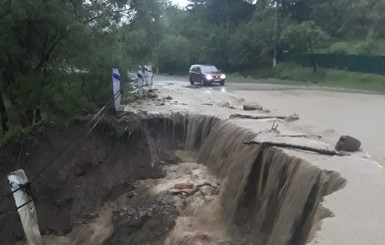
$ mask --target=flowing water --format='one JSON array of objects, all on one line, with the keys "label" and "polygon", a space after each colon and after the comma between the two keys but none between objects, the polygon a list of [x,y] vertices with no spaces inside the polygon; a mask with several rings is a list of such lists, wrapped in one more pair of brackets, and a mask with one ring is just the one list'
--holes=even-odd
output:
[{"label": "flowing water", "polygon": [[256,135],[249,130],[241,128],[228,121],[221,121],[213,117],[197,115],[188,115],[184,132],[185,145],[186,149],[199,151],[199,162],[204,164],[223,181],[222,193],[218,200],[205,207],[196,215],[201,218],[192,225],[186,225],[183,233],[179,232],[170,233],[172,244],[219,244],[211,240],[205,243],[199,232],[193,229],[200,229],[202,233],[209,230],[230,237],[230,244],[256,244],[266,245],[291,244],[296,245],[305,244],[319,227],[320,219],[333,215],[321,206],[322,197],[340,189],[344,186],[345,180],[336,173],[322,170],[301,159],[289,156],[282,150],[264,145],[256,146],[250,146],[243,143],[252,140]]}]

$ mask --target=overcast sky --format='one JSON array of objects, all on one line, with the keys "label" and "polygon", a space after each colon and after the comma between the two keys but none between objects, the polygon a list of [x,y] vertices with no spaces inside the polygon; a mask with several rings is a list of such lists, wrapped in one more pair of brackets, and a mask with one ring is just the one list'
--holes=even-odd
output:
[{"label": "overcast sky", "polygon": [[189,0],[171,0],[171,2],[172,2],[179,5],[179,6],[183,7],[187,5],[188,1]]}]

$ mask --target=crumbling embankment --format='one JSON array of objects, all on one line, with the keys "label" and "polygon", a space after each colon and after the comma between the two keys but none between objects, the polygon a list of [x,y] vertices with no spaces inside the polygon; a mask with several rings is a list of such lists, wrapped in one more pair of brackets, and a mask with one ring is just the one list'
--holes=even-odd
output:
[{"label": "crumbling embankment", "polygon": [[[211,171],[223,180],[222,192],[217,204],[211,206],[212,210],[204,209],[202,216],[212,215],[219,216],[213,224],[226,230],[235,240],[255,244],[305,244],[319,227],[319,223],[322,218],[332,216],[331,212],[322,207],[321,203],[324,196],[340,189],[345,185],[345,181],[338,173],[319,169],[302,159],[292,157],[280,149],[263,145],[257,146],[244,145],[244,142],[252,140],[256,135],[249,130],[241,128],[228,121],[222,121],[212,116],[191,115],[171,120],[165,118],[164,127],[172,126],[164,135],[175,135],[175,130],[179,131],[180,137],[184,142],[185,149],[199,152],[199,162],[208,166]],[[193,241],[179,234],[181,241],[174,237],[173,242],[188,241]],[[187,228],[185,236],[189,232]]]},{"label": "crumbling embankment", "polygon": [[[164,115],[133,115],[128,113],[102,121],[93,134],[81,145],[69,150],[33,187],[35,195],[41,231],[49,241],[63,241],[55,244],[136,244],[145,242],[151,244],[194,244],[198,242],[205,244],[305,244],[318,229],[320,220],[333,214],[321,206],[323,197],[343,187],[346,181],[337,173],[322,170],[301,159],[290,156],[283,150],[263,145],[247,145],[243,142],[254,140],[255,134],[232,123],[212,116],[180,114]],[[211,197],[201,204],[194,204],[188,213],[177,209],[172,202],[163,202],[171,194],[163,193],[160,202],[157,196],[147,195],[143,202],[132,201],[141,199],[137,195],[146,195],[146,188],[136,189],[135,181],[163,178],[162,165],[177,164],[181,162],[175,154],[175,150],[186,150],[198,156],[198,162],[207,166],[211,173],[220,179],[219,196]],[[51,155],[79,134],[81,127],[76,123],[66,127],[45,127],[37,134],[23,142],[2,147],[1,157],[4,175],[16,167],[23,167],[32,177]],[[12,244],[23,237],[16,213],[6,219],[8,226],[0,230],[0,241],[4,244]],[[13,159],[21,153],[19,166],[12,165]],[[90,237],[94,229],[106,231]],[[12,208],[12,199],[2,205]],[[2,182],[2,189],[5,193],[8,185]],[[182,196],[182,202],[189,202]]]}]

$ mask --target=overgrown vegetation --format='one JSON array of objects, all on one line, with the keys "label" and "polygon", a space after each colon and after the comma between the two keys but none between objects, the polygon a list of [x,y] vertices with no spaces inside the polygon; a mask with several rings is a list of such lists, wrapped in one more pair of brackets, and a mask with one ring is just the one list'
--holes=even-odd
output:
[{"label": "overgrown vegetation", "polygon": [[5,0],[0,3],[0,108],[3,134],[10,129],[19,127],[28,128],[33,124],[39,122],[44,118],[65,118],[82,108],[85,103],[92,102],[104,102],[111,97],[111,68],[116,67],[121,68],[122,78],[126,79],[126,72],[132,61],[129,55],[123,30],[131,19],[135,19],[135,13],[139,7],[134,1],[116,0],[100,0],[86,1],[80,0],[68,1],[52,0],[48,1],[42,0],[27,1]]},{"label": "overgrown vegetation", "polygon": [[318,86],[344,89],[380,93],[385,94],[385,76],[375,74],[361,73],[339,70],[323,68],[318,68],[317,72],[314,72],[312,68],[308,67],[303,67],[290,63],[282,63],[273,68],[254,70],[248,72],[248,76],[237,74],[229,75],[228,80],[232,82],[257,83],[271,83],[287,85],[295,85]]}]

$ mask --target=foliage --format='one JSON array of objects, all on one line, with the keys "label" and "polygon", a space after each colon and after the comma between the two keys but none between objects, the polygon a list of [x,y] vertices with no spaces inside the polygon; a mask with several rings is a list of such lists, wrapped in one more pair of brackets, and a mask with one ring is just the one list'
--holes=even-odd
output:
[{"label": "foliage", "polygon": [[[123,40],[120,29],[123,24],[122,20],[130,17],[134,12],[134,3],[127,0],[96,0],[91,2],[83,0],[65,1],[56,0],[16,1],[9,0],[0,4],[0,41],[0,112],[2,117],[3,131],[7,130],[7,124],[18,126],[28,127],[34,122],[38,122],[43,114],[68,116],[74,112],[84,103],[90,101],[104,101],[110,96],[111,67],[119,67],[123,71],[128,68],[130,62],[124,51]],[[13,111],[17,116],[16,121],[8,122],[8,111]]]},{"label": "foliage", "polygon": [[158,51],[158,59],[163,61],[158,65],[161,70],[167,71],[171,74],[174,74],[179,71],[186,69],[189,65],[189,40],[182,36],[176,36],[170,35],[161,40]]},{"label": "foliage", "polygon": [[329,53],[334,54],[348,54],[349,52],[349,48],[346,43],[342,42],[337,42],[330,46],[329,51]]},{"label": "foliage", "polygon": [[312,21],[305,21],[301,23],[294,23],[288,26],[281,34],[281,40],[285,46],[287,46],[289,50],[307,52],[312,52],[312,49],[324,47],[327,42],[329,38],[328,34],[324,31]]},{"label": "foliage", "polygon": [[274,69],[274,77],[284,79],[281,83],[305,84],[316,84],[317,86],[341,88],[348,89],[370,91],[385,94],[385,77],[381,75],[373,74],[361,73],[346,71],[323,68],[318,69],[317,73],[312,72],[311,68],[302,67],[292,64],[287,64],[283,63]]}]

